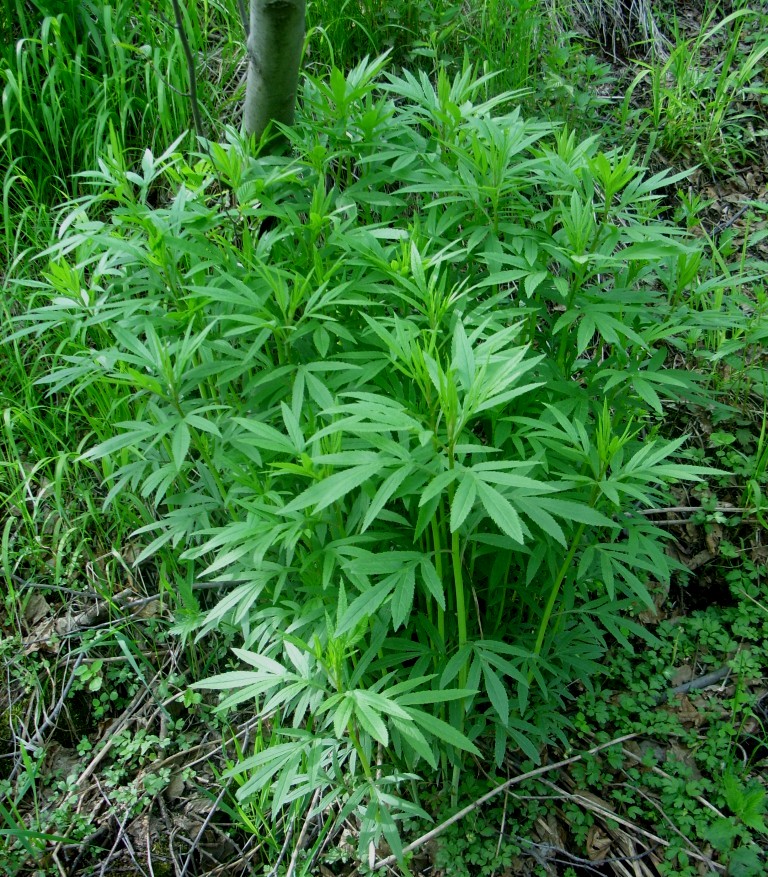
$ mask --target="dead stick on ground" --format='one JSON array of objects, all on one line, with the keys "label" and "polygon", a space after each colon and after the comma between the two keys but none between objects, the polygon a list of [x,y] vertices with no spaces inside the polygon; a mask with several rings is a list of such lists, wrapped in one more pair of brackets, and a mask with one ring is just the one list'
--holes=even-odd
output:
[{"label": "dead stick on ground", "polygon": [[[637,737],[638,733],[631,733],[617,738],[592,748],[585,752],[552,764],[546,765],[515,777],[504,782],[487,793],[402,849],[404,854],[415,850],[441,834],[449,827],[459,821],[497,795],[506,790],[527,780],[572,764],[611,746],[620,744]],[[394,854],[374,864],[373,871],[396,864],[397,858]]]},{"label": "dead stick on ground", "polygon": [[314,794],[301,829],[289,863],[288,869],[286,873],[286,877],[293,877],[295,871],[299,853],[302,847],[303,843],[310,821],[314,814],[313,812],[320,795],[320,789],[317,789]]}]

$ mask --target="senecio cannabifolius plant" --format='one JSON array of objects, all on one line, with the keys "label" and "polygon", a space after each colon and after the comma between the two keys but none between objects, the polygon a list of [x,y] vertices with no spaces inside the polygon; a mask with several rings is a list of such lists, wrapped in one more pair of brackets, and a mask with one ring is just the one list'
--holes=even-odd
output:
[{"label": "senecio cannabifolius plant", "polygon": [[[356,815],[362,851],[383,833],[396,854],[401,850],[397,821],[419,814],[417,776],[454,784],[466,755],[501,762],[510,746],[536,759],[543,743],[559,732],[570,683],[590,684],[609,637],[630,647],[629,636],[647,635],[630,617],[635,608],[652,603],[646,584],[671,572],[661,533],[637,510],[655,503],[669,480],[698,478],[695,467],[669,461],[682,445],[656,434],[664,400],[700,393],[690,376],[667,367],[668,351],[681,344],[696,315],[670,298],[696,242],[657,219],[657,198],[675,177],[647,174],[629,158],[542,122],[521,118],[513,93],[482,100],[488,81],[468,67],[456,78],[385,74],[382,58],[321,80],[306,78],[298,125],[284,129],[293,154],[255,158],[236,134],[188,159],[172,148],[130,173],[104,158],[89,180],[96,193],[70,205],[46,275],[17,334],[36,333],[51,355],[50,390],[92,417],[94,441],[84,457],[109,483],[108,504],[143,509],[141,563],[154,562],[179,592],[179,631],[234,644],[237,666],[198,684],[224,693],[222,710],[245,709],[264,720],[255,752],[232,769],[244,802],[269,789],[273,822],[313,800],[326,825]],[[220,599],[201,606],[189,582],[222,581]],[[166,206],[152,206],[149,195],[162,186],[175,192]]]}]

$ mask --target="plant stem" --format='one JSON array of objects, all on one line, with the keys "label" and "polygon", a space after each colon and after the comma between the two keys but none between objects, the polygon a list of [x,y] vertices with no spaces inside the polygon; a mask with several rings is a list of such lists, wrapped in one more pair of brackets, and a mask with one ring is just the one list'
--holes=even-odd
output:
[{"label": "plant stem", "polygon": [[[458,629],[458,646],[460,650],[467,642],[467,626],[465,598],[461,565],[461,557],[458,531],[452,533],[451,540],[451,548],[456,604],[456,613]],[[467,673],[465,665],[461,670],[459,676],[459,684],[461,688],[465,688]]]},{"label": "plant stem", "polygon": [[370,762],[366,756],[358,737],[352,719],[350,719],[347,726],[348,733],[360,760],[366,779],[373,781],[373,771],[372,773]]},{"label": "plant stem", "polygon": [[[543,614],[534,648],[534,656],[538,657],[541,652],[544,640],[549,624],[562,584],[571,565],[582,538],[586,525],[582,523],[574,535],[571,545],[554,582]],[[530,683],[533,674],[531,669],[528,676]]]},{"label": "plant stem", "polygon": [[177,29],[188,69],[190,102],[194,125],[196,134],[200,137],[204,137],[204,130],[197,93],[197,82],[194,58],[190,44],[185,30],[182,12],[178,0],[171,0]]},{"label": "plant stem", "polygon": [[[434,553],[435,568],[438,578],[442,584],[443,580],[442,547],[439,528],[436,515],[432,517],[431,525]],[[438,605],[437,610],[437,627],[442,641],[441,648],[445,649],[445,612],[444,608]]]}]

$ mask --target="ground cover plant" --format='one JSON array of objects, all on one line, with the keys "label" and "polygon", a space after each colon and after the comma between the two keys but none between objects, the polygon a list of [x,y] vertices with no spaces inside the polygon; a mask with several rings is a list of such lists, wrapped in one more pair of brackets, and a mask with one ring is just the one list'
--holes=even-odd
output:
[{"label": "ground cover plant", "polygon": [[[763,841],[759,683],[764,652],[765,330],[764,210],[752,203],[722,228],[709,224],[709,205],[682,190],[692,176],[657,164],[677,154],[659,119],[639,129],[637,146],[627,146],[622,125],[658,108],[641,103],[643,73],[624,102],[605,96],[614,75],[537,4],[516,5],[509,33],[501,6],[480,3],[467,17],[448,7],[392,8],[379,27],[371,8],[347,13],[320,5],[310,10],[309,65],[286,150],[268,156],[213,114],[231,97],[217,86],[241,38],[221,36],[230,9],[216,5],[189,25],[210,139],[189,136],[189,83],[158,72],[184,69],[170,15],[164,47],[149,33],[151,6],[122,10],[123,31],[143,20],[129,43],[106,32],[112,8],[33,11],[3,21],[21,41],[7,54],[4,150],[7,275],[4,280],[2,531],[9,766],[3,778],[4,869],[94,873],[109,867],[187,873],[253,865],[269,873],[397,866],[461,874],[527,867],[554,875],[600,860],[616,874],[633,861],[650,873],[758,873]],[[738,679],[723,710],[700,703],[701,722],[660,706],[672,666],[694,675],[710,660]],[[471,807],[474,833],[448,825],[434,847],[403,848],[431,817],[439,822],[513,774],[539,770],[539,779],[496,798],[500,810]],[[759,97],[761,45],[746,45],[736,27],[713,100]],[[84,90],[93,102],[75,132],[20,95],[36,94],[32,69],[64,109]],[[682,574],[706,565],[729,607],[697,615]],[[701,13],[700,48],[752,12],[712,9]],[[717,143],[690,134],[712,173],[731,171],[754,154],[722,143],[729,160],[707,161]],[[629,734],[646,738],[567,760],[561,776],[546,773],[571,745],[588,750]],[[678,738],[679,769],[648,742],[666,734]],[[585,131],[608,112],[620,146]],[[488,57],[480,67],[461,55],[467,34]],[[513,53],[517,65],[500,78],[489,69]],[[130,96],[118,107],[98,77]],[[600,94],[569,78],[586,69]],[[675,53],[654,62],[663,80]],[[584,787],[603,797],[585,810]],[[154,128],[161,92],[169,108]]]}]

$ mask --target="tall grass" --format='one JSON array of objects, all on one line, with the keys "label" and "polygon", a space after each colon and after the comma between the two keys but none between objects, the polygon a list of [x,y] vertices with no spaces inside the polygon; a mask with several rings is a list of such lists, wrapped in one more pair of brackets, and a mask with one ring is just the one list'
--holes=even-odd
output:
[{"label": "tall grass", "polygon": [[[4,241],[6,263],[12,263],[28,242],[43,240],[50,229],[43,209],[85,191],[79,175],[109,155],[130,167],[147,148],[161,151],[191,127],[188,78],[176,29],[161,7],[149,0],[138,3],[117,0],[113,3],[67,2],[5,2],[3,9],[3,37],[0,53],[2,80],[2,127],[0,131],[0,173],[3,179]],[[243,50],[235,4],[215,1],[198,6],[186,19],[186,32],[198,62],[202,104],[207,110],[211,134],[220,126],[219,115],[229,96],[224,86],[237,81],[236,70]]]}]

